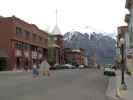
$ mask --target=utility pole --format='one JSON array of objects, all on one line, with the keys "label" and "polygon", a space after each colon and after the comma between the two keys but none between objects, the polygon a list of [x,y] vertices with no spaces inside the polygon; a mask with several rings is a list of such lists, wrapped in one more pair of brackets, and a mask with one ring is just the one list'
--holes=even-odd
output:
[{"label": "utility pole", "polygon": [[121,70],[122,74],[121,81],[121,89],[126,90],[127,88],[125,81],[124,73],[125,71],[125,58],[124,53],[125,55],[124,51],[125,47],[124,49],[125,45],[125,43],[124,45],[125,41],[124,38],[120,38],[121,48],[120,47],[122,59],[121,62]]}]

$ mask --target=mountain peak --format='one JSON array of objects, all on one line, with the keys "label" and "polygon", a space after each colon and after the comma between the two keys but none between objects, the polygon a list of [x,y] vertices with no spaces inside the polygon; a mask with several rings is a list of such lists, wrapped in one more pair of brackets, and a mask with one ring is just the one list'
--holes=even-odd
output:
[{"label": "mountain peak", "polygon": [[103,33],[98,33],[94,32],[90,34],[88,33],[82,33],[78,31],[70,31],[72,32],[67,32],[64,36],[64,42],[65,48],[80,48],[84,49],[87,56],[88,56],[88,60],[91,57],[94,51],[94,49],[96,49],[97,59],[98,62],[102,62],[101,59],[103,59],[103,61],[110,62],[112,63],[114,61],[115,53],[115,45],[116,43],[114,39],[113,38],[106,35],[101,34]]}]

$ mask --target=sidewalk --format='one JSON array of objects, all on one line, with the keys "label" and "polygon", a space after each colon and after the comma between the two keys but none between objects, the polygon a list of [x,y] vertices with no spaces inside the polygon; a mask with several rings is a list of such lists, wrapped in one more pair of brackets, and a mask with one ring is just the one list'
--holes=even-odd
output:
[{"label": "sidewalk", "polygon": [[109,85],[106,93],[108,97],[112,98],[116,100],[133,100],[133,77],[131,76],[129,76],[125,74],[125,81],[127,86],[127,90],[123,91],[124,90],[120,90],[121,82],[121,72],[119,71],[116,72],[116,77],[110,77],[109,80]]}]

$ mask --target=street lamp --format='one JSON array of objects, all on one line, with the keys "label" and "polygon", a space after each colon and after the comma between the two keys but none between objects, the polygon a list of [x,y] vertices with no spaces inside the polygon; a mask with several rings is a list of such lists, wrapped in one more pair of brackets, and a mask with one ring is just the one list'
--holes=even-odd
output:
[{"label": "street lamp", "polygon": [[122,60],[121,58],[121,70],[122,74],[121,77],[122,75],[121,80],[121,89],[126,90],[127,88],[125,81],[124,75],[125,69],[125,61],[124,57],[125,59],[124,54],[125,54],[124,51],[125,42],[124,38],[120,38],[120,44],[121,56]]}]

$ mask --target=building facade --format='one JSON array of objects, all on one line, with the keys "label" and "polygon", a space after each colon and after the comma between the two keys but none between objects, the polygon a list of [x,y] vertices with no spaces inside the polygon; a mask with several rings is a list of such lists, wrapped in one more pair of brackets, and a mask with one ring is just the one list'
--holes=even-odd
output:
[{"label": "building facade", "polygon": [[53,35],[53,40],[54,38],[55,44],[59,47],[58,50],[58,58],[59,64],[64,64],[64,40],[62,35],[60,34],[55,34],[57,35]]},{"label": "building facade", "polygon": [[76,65],[85,65],[86,64],[86,60],[85,62],[86,58],[84,54],[84,50],[82,49],[74,49],[66,48],[65,51],[65,61],[66,63],[70,63]]},{"label": "building facade", "polygon": [[52,35],[50,36],[49,49],[49,60],[51,60],[53,60],[49,62],[51,63],[52,61],[52,66],[54,64],[64,64],[64,43],[63,36],[59,34],[55,34],[57,35]]},{"label": "building facade", "polygon": [[133,74],[133,0],[126,0],[126,2],[125,6],[127,10],[128,8],[129,14],[126,14],[125,19],[125,21],[128,25],[128,33],[127,31],[128,37],[128,41],[127,50],[128,48],[127,55],[127,66],[131,73]]},{"label": "building facade", "polygon": [[30,24],[14,16],[10,17],[1,17],[0,20],[0,36],[1,34],[0,41],[0,49],[6,52],[7,56],[8,54],[7,60],[8,70],[17,69],[31,69],[33,63],[39,63],[43,57],[47,58],[48,46],[48,33],[45,32],[39,29],[36,25],[32,24]]},{"label": "building facade", "polygon": [[56,23],[51,33],[52,33],[50,36],[51,39],[49,40],[51,40],[49,45],[49,49],[50,49],[49,55],[51,55],[50,58],[51,56],[50,60],[52,61],[52,63],[50,62],[52,65],[57,64],[64,64],[64,39],[62,34],[61,36],[61,32],[58,26],[57,19],[58,19],[57,16],[57,9],[56,12]]}]

